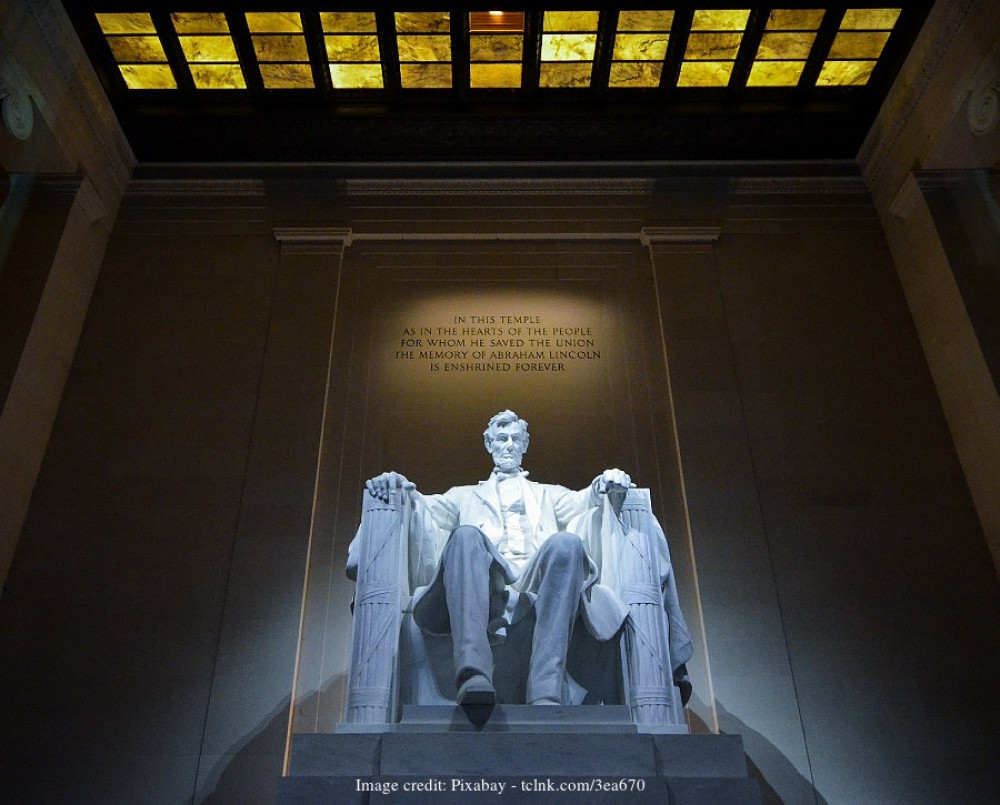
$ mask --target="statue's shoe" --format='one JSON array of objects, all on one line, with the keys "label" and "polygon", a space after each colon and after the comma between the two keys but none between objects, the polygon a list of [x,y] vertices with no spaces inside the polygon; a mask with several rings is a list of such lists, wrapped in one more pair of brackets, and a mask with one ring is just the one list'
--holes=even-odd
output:
[{"label": "statue's shoe", "polygon": [[459,686],[456,702],[460,705],[494,705],[496,701],[496,692],[490,680],[484,674],[473,674]]}]

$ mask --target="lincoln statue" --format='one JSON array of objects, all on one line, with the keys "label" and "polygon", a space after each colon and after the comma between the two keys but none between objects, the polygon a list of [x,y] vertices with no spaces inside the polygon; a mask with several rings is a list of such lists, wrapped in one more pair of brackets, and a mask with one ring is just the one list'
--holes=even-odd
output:
[{"label": "lincoln statue", "polygon": [[[425,567],[427,582],[416,592],[412,618],[425,634],[452,636],[457,702],[463,705],[490,705],[496,702],[491,646],[508,626],[533,608],[535,620],[528,671],[526,702],[538,705],[568,704],[571,693],[565,667],[572,632],[582,624],[598,640],[611,640],[628,617],[628,610],[613,590],[601,584],[601,532],[616,526],[622,500],[633,485],[627,472],[608,468],[580,491],[529,480],[521,462],[529,444],[528,424],[515,413],[506,409],[491,418],[482,438],[495,466],[489,477],[475,485],[454,487],[441,494],[423,494],[399,472],[385,472],[366,482],[367,493],[386,502],[392,490],[401,490],[412,502],[410,541],[417,565]],[[679,665],[691,655],[689,640],[675,659]]]}]

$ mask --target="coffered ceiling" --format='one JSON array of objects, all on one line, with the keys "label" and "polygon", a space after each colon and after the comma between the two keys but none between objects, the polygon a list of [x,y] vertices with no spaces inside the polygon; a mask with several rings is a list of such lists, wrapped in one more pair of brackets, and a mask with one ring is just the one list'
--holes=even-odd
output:
[{"label": "coffered ceiling", "polygon": [[423,2],[376,3],[303,0],[63,0],[137,155],[144,161],[385,161],[525,160],[574,161],[837,159],[854,157],[929,9],[932,0],[898,0],[894,3],[790,2],[765,6],[708,0],[624,6],[594,3],[457,6]]}]

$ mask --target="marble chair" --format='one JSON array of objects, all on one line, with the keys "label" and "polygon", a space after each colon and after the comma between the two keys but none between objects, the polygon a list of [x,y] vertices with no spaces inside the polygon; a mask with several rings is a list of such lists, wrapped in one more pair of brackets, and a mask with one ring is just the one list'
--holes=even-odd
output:
[{"label": "marble chair", "polygon": [[[602,643],[591,637],[585,628],[575,628],[567,665],[567,701],[577,704],[627,704],[633,722],[643,731],[686,732],[683,707],[691,691],[683,663],[671,658],[671,646],[688,637],[680,611],[665,539],[651,512],[648,489],[631,489],[624,499],[619,518],[622,528],[602,529],[596,560],[603,574],[601,583],[612,588],[630,612],[616,639]],[[404,705],[455,705],[454,672],[450,637],[432,637],[421,632],[410,615],[418,570],[409,550],[410,501],[406,495],[393,490],[387,503],[364,493],[361,524],[347,572],[357,584],[353,608],[352,651],[343,728],[347,731],[387,731],[398,720]],[[530,615],[510,626],[505,640],[494,648],[494,680],[500,704],[523,704],[533,619]]]}]

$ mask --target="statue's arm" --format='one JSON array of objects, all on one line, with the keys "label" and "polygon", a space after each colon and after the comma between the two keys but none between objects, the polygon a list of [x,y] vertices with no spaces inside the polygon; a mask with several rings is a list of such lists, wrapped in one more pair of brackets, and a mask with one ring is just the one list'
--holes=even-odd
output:
[{"label": "statue's arm", "polygon": [[[389,471],[380,474],[366,481],[364,494],[388,503],[393,492],[403,493],[409,500],[409,520],[405,530],[409,544],[412,581],[414,586],[430,582],[428,574],[433,572],[447,536],[457,523],[459,507],[452,490],[442,495],[425,495],[416,490],[416,485],[399,472]],[[359,542],[357,536],[349,548],[347,575],[356,580],[357,573]]]},{"label": "statue's arm", "polygon": [[628,474],[622,470],[616,468],[607,469],[592,481],[590,488],[598,503],[609,502],[613,507],[616,515],[620,513],[622,505],[629,489],[637,487]]},{"label": "statue's arm", "polygon": [[[364,495],[368,495],[389,504],[391,491],[398,489],[405,491],[411,495],[415,494],[415,485],[399,473],[391,471],[382,473],[366,481]],[[349,546],[346,567],[346,575],[352,580],[357,581],[362,537],[365,531],[363,515],[362,522],[354,538]]]},{"label": "statue's arm", "polygon": [[609,469],[598,475],[586,488],[576,491],[560,486],[550,484],[546,487],[554,512],[557,523],[560,528],[567,528],[569,523],[589,510],[602,507],[607,500],[613,505],[617,515],[628,489],[634,487],[628,474],[619,469]]}]

